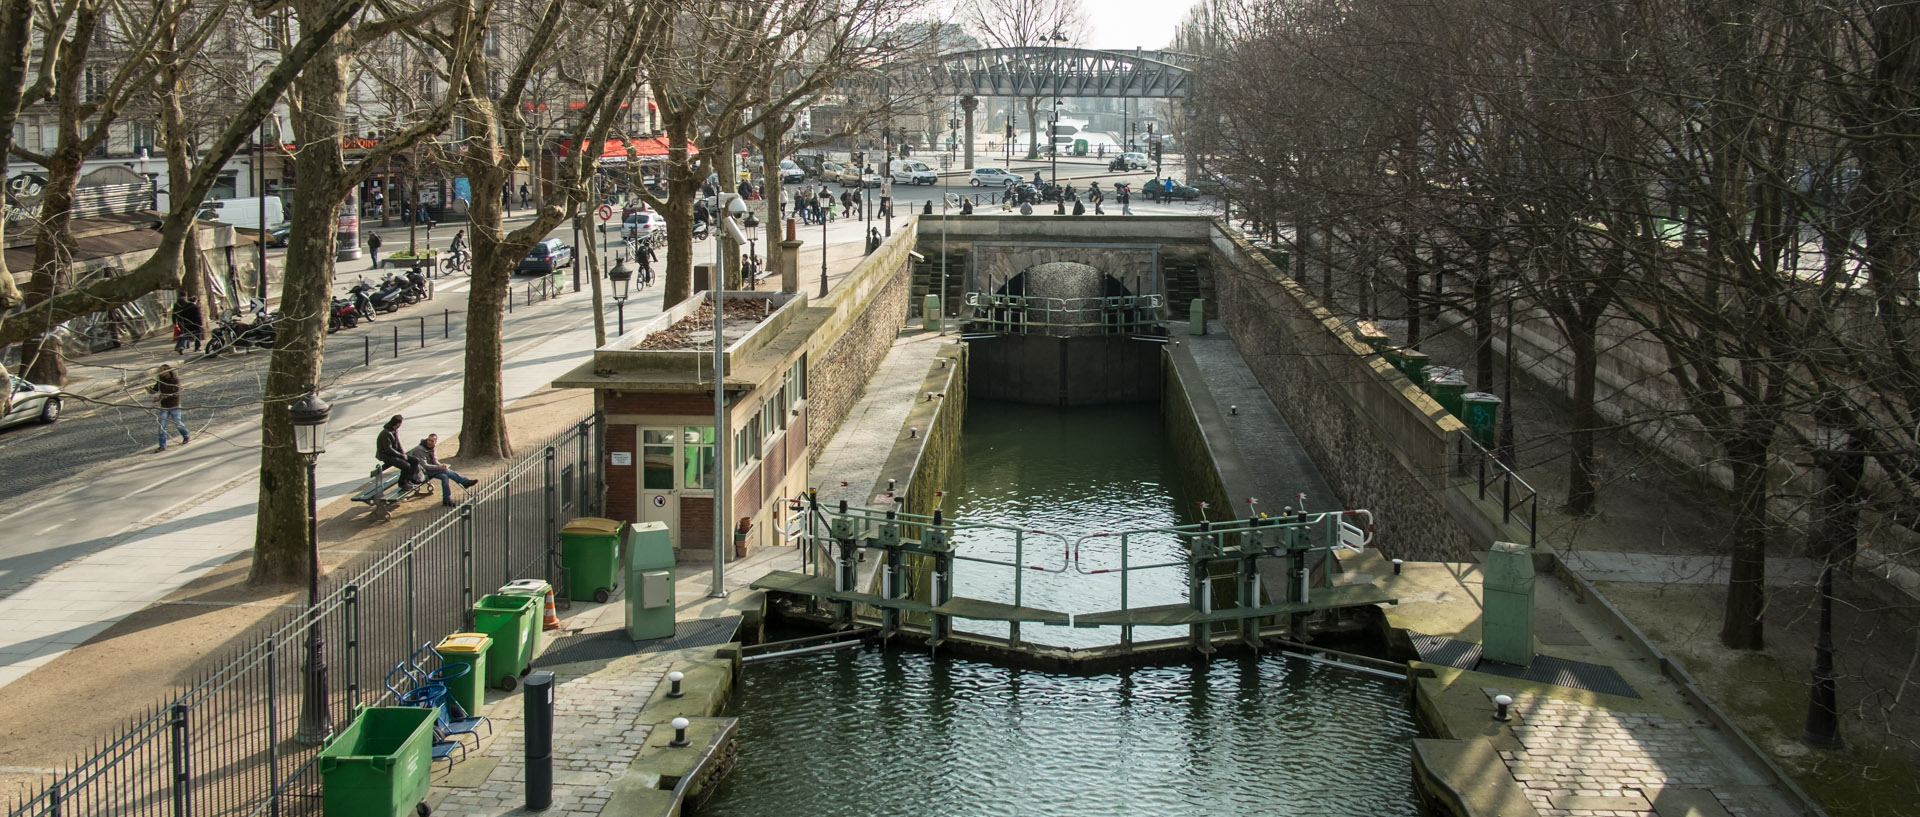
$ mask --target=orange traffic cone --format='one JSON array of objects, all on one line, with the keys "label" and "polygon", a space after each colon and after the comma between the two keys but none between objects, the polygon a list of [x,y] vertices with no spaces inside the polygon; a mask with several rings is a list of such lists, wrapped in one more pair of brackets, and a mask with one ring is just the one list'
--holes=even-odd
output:
[{"label": "orange traffic cone", "polygon": [[545,613],[543,625],[543,630],[556,630],[561,629],[563,625],[557,614],[554,591],[550,584],[545,591]]}]

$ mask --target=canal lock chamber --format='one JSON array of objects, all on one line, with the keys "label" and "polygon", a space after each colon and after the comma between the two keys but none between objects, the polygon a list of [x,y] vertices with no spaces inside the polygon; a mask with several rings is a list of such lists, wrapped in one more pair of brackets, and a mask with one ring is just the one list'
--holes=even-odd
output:
[{"label": "canal lock chamber", "polygon": [[[1417,730],[1407,708],[1405,682],[1279,653],[1236,650],[1210,658],[1193,651],[1195,625],[1131,626],[1124,645],[1119,628],[955,618],[943,635],[924,611],[904,610],[887,619],[876,608],[847,603],[848,625],[891,624],[889,644],[933,642],[934,650],[880,648],[880,642],[748,663],[740,680],[740,765],[697,814],[1190,814],[1389,815],[1416,814],[1408,747]],[[1197,583],[1182,528],[1233,517],[1180,377],[1165,360],[1166,334],[1129,317],[1125,331],[1062,336],[1008,330],[1031,319],[1001,300],[986,325],[972,322],[963,363],[958,441],[939,463],[918,462],[946,474],[937,507],[951,530],[953,561],[936,581],[936,559],[903,557],[896,589],[876,576],[885,566],[855,561],[859,589],[933,601],[936,594],[1014,608],[1085,614],[1129,608],[1192,607],[1196,587],[1231,608],[1234,576]],[[1111,327],[1113,316],[1061,310],[1057,320]],[[791,607],[799,622],[827,622],[830,604]],[[1235,627],[1204,624],[1208,646]],[[859,532],[886,535],[883,515]],[[909,524],[891,534],[925,537]],[[1095,297],[1119,299],[1108,282]]]}]

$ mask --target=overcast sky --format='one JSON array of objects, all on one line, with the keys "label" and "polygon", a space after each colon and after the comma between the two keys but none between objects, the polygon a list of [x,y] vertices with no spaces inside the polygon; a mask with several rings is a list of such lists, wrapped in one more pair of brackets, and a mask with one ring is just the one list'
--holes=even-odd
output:
[{"label": "overcast sky", "polygon": [[1084,5],[1091,17],[1089,47],[1117,50],[1136,48],[1155,49],[1164,48],[1170,43],[1174,28],[1180,23],[1196,0],[1085,0]]}]

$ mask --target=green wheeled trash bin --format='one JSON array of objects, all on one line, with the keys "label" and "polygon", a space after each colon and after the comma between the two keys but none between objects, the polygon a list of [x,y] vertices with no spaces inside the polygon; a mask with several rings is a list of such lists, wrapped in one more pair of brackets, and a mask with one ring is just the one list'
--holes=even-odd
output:
[{"label": "green wheeled trash bin", "polygon": [[[528,662],[535,661],[545,647],[545,633],[548,628],[545,615],[548,603],[553,600],[553,587],[548,582],[538,579],[520,579],[503,586],[495,592],[501,595],[524,595],[534,599],[534,610],[528,621]],[[552,628],[559,629],[557,622]]]},{"label": "green wheeled trash bin", "polygon": [[620,544],[624,537],[626,523],[618,520],[580,516],[570,522],[560,531],[562,564],[566,572],[567,597],[575,601],[607,602],[619,585]]},{"label": "green wheeled trash bin", "polygon": [[536,602],[532,596],[489,594],[474,602],[475,630],[491,637],[493,641],[487,652],[488,683],[504,690],[512,690],[517,684],[517,678],[528,669],[532,659],[530,621],[536,614]]},{"label": "green wheeled trash bin", "polygon": [[436,707],[366,707],[320,751],[317,761],[323,792],[323,813],[328,817],[404,817],[422,806],[429,790]]},{"label": "green wheeled trash bin", "polygon": [[435,648],[444,667],[461,664],[471,667],[468,672],[447,682],[451,695],[468,717],[479,716],[485,703],[485,686],[487,682],[486,657],[492,638],[482,633],[454,633],[443,639]]},{"label": "green wheeled trash bin", "polygon": [[675,556],[666,524],[659,522],[636,524],[629,529],[628,546],[629,589],[625,599],[626,624],[629,636],[637,641],[669,637],[675,634],[674,566]]},{"label": "green wheeled trash bin", "polygon": [[1496,395],[1480,392],[1470,392],[1462,395],[1463,414],[1461,418],[1468,428],[1472,436],[1485,448],[1492,449],[1497,443],[1497,425],[1501,399]]},{"label": "green wheeled trash bin", "polygon": [[1456,417],[1463,415],[1463,405],[1462,400],[1467,384],[1464,373],[1459,369],[1447,367],[1431,367],[1426,390],[1443,408]]}]

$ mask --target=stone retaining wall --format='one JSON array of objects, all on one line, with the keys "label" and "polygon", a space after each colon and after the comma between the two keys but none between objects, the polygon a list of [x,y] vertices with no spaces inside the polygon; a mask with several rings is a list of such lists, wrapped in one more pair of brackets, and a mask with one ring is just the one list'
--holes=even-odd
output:
[{"label": "stone retaining wall", "polygon": [[1221,321],[1268,396],[1298,435],[1343,506],[1373,510],[1382,550],[1395,557],[1423,560],[1467,561],[1482,547],[1448,512],[1442,498],[1449,485],[1445,472],[1455,436],[1465,432],[1464,426],[1359,340],[1334,316],[1241,239],[1213,229],[1213,264]]},{"label": "stone retaining wall", "polygon": [[808,366],[808,437],[823,444],[811,446],[809,464],[817,460],[825,446],[858,399],[870,377],[879,366],[907,316],[911,282],[910,252],[914,245],[915,226],[911,222],[903,226],[877,250],[858,264],[824,299],[810,306],[832,308],[835,314],[814,335]]}]

